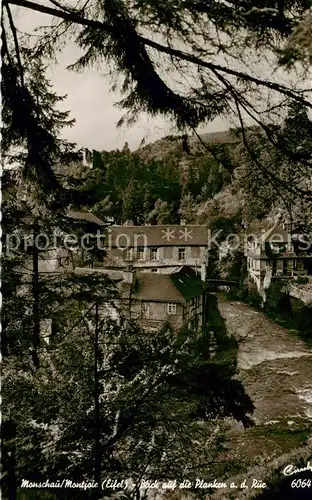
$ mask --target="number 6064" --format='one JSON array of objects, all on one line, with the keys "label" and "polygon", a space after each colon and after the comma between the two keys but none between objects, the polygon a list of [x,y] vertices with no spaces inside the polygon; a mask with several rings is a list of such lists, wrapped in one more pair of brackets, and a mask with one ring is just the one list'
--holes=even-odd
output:
[{"label": "number 6064", "polygon": [[309,479],[299,479],[297,480],[293,480],[291,484],[291,487],[294,488],[310,488],[312,485],[312,481]]}]

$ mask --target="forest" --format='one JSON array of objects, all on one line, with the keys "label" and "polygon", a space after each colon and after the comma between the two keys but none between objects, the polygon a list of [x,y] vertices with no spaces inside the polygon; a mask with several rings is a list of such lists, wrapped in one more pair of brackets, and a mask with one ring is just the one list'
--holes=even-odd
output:
[{"label": "forest", "polygon": [[[104,304],[112,304],[118,293],[113,282],[105,276],[40,271],[40,262],[46,258],[40,242],[42,237],[84,231],[67,216],[69,209],[89,210],[103,219],[113,218],[116,223],[151,224],[202,224],[228,233],[256,227],[277,215],[295,232],[311,232],[311,169],[312,135],[310,82],[311,48],[311,9],[308,1],[184,1],[175,2],[110,0],[64,4],[55,0],[43,4],[30,0],[5,0],[2,5],[2,268],[2,493],[4,498],[26,500],[147,498],[151,493],[141,488],[142,481],[203,481],[211,484],[215,478],[253,477],[257,464],[229,448],[229,431],[235,423],[247,431],[255,427],[252,415],[256,407],[241,381],[236,378],[238,342],[228,330],[212,294],[207,302],[210,336],[183,329],[177,335],[168,324],[152,335],[124,317],[120,322],[101,314]],[[117,126],[131,126],[144,113],[163,116],[173,124],[175,134],[131,152],[127,144],[119,151],[92,151],[93,168],[81,167],[81,146],[68,141],[63,132],[76,121],[63,107],[67,97],[58,95],[46,75],[47,68],[69,41],[83,53],[71,65],[71,70],[80,71],[97,64],[109,69],[113,92],[118,89],[123,96],[118,105],[125,113]],[[311,455],[308,432],[300,430],[293,451],[283,453],[273,464],[270,456],[263,456],[261,473],[269,488],[265,492],[251,491],[249,498],[282,498],[289,481],[280,475],[280,468],[290,463],[302,468]],[[17,7],[47,16],[50,20],[34,34],[17,29]],[[233,124],[222,141],[205,140],[198,129],[224,115]],[[212,498],[218,494],[211,485],[204,491],[190,486],[188,498]],[[227,492],[227,498],[246,498],[243,491]],[[65,488],[63,480],[77,483],[77,487]],[[186,498],[186,493],[177,491],[177,498]],[[11,249],[13,236],[18,243]]]},{"label": "forest", "polygon": [[[181,136],[168,137],[130,153],[127,143],[121,151],[90,152],[93,169],[78,167],[75,171],[75,182],[81,182],[79,190],[86,208],[91,209],[103,218],[112,216],[118,225],[130,221],[135,225],[180,223],[181,219],[188,224],[206,224],[215,227],[238,231],[247,227],[252,228],[280,211],[281,221],[292,225],[292,232],[311,232],[310,165],[289,157],[286,150],[298,151],[309,159],[312,147],[312,123],[306,108],[296,103],[288,106],[286,117],[281,125],[272,127],[272,131],[280,149],[275,148],[259,127],[250,128],[247,133],[252,147],[252,153],[257,156],[261,170],[245,148],[240,129],[230,129],[221,142],[208,142],[209,152],[206,143],[189,139],[191,147],[185,150],[185,138]],[[67,173],[69,183],[71,175]]]}]

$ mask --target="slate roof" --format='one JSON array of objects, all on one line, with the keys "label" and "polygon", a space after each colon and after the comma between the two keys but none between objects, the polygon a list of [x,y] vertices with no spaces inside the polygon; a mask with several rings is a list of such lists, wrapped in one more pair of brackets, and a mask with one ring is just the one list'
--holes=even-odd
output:
[{"label": "slate roof", "polygon": [[74,211],[68,211],[67,216],[78,220],[85,221],[96,224],[100,226],[107,226],[107,224],[96,216],[90,212]]},{"label": "slate roof", "polygon": [[152,302],[161,302],[184,303],[201,294],[204,289],[204,285],[199,276],[192,269],[187,266],[183,266],[176,272],[169,274],[142,272],[135,273],[134,284],[131,291],[131,285],[123,281],[123,272],[98,268],[94,269],[84,268],[76,268],[75,273],[83,275],[101,274],[109,276],[113,280],[119,283],[118,287],[121,298],[125,299],[131,297],[138,300]]},{"label": "slate roof", "polygon": [[288,242],[288,233],[281,227],[276,223],[276,224],[261,236],[261,241],[266,243],[269,239],[270,244],[276,241],[278,243],[284,242]]},{"label": "slate roof", "polygon": [[200,277],[191,269],[185,266],[179,272],[169,275],[171,280],[174,285],[179,291],[186,301],[188,301],[202,293],[204,288],[203,282],[202,282]]},{"label": "slate roof", "polygon": [[171,302],[184,303],[199,295],[203,292],[204,287],[200,277],[195,274],[195,272],[188,268],[179,272],[170,274],[146,273],[138,273],[135,290],[133,297],[139,300],[154,302]]},{"label": "slate roof", "polygon": [[138,247],[143,246],[147,247],[172,246],[208,246],[208,230],[206,226],[202,225],[189,225],[185,226],[177,225],[154,225],[152,226],[110,226],[107,231],[107,240],[106,244],[111,248],[118,247]]}]

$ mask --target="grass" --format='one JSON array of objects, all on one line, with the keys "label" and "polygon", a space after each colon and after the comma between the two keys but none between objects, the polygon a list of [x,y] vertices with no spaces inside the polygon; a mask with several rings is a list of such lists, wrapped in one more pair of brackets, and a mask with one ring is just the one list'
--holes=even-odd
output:
[{"label": "grass", "polygon": [[265,464],[270,461],[284,454],[303,447],[311,436],[311,422],[309,419],[299,418],[291,425],[288,424],[288,419],[281,420],[277,423],[257,425],[244,430],[234,438],[230,439],[231,448],[227,457],[227,469],[220,470],[224,476],[234,475],[238,473],[242,474],[255,465]]}]

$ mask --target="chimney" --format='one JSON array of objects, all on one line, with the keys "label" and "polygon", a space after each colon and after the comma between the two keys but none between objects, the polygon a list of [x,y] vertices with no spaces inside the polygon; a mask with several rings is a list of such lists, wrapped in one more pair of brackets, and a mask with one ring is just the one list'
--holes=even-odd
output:
[{"label": "chimney", "polygon": [[135,271],[132,266],[127,266],[127,267],[123,272],[123,279],[124,283],[131,284],[131,286],[134,282],[135,275]]}]

